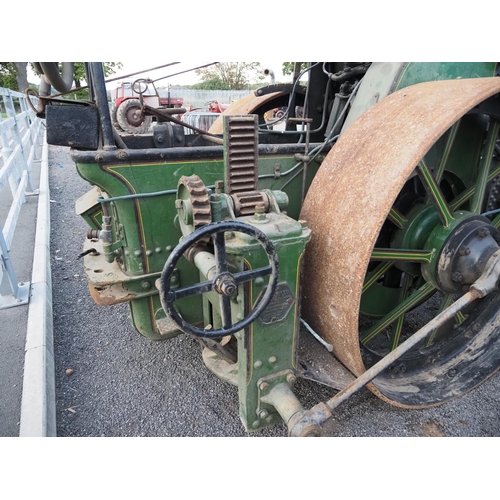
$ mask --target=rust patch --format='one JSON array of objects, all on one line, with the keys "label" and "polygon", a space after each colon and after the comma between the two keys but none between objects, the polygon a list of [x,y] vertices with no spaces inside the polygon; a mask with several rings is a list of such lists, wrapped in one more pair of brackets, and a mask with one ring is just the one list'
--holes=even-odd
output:
[{"label": "rust patch", "polygon": [[[381,228],[398,194],[418,163],[441,135],[465,113],[481,102],[500,91],[500,77],[428,82],[409,87],[390,95],[369,109],[350,126],[327,156],[314,179],[304,202],[300,218],[306,220],[312,231],[312,237],[305,254],[305,274],[303,298],[303,313],[306,320],[333,347],[335,356],[354,373],[359,376],[365,371],[359,348],[358,319],[362,286],[370,256]],[[376,395],[393,404],[398,404],[388,400],[370,383],[369,387]]]},{"label": "rust patch", "polygon": [[134,295],[129,293],[120,295],[113,295],[108,288],[103,289],[99,290],[95,288],[93,284],[89,280],[88,284],[90,293],[94,301],[99,305],[104,306],[113,305],[129,301],[138,298]]}]

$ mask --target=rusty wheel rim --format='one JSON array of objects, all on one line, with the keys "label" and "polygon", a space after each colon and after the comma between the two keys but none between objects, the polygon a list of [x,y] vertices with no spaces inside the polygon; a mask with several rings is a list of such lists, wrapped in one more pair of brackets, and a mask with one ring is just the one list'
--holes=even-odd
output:
[{"label": "rusty wheel rim", "polygon": [[[253,93],[246,96],[234,103],[225,110],[221,115],[239,115],[252,114],[259,110],[259,108],[266,107],[270,107],[272,102],[281,97],[287,95],[285,92],[275,92],[267,95],[257,97]],[[211,126],[208,132],[215,134],[223,134],[223,119],[220,115]]]},{"label": "rusty wheel rim", "polygon": [[[362,115],[344,134],[324,161],[310,188],[302,209],[301,218],[306,220],[313,233],[305,258],[305,275],[322,278],[305,280],[303,308],[305,318],[334,348],[334,354],[356,375],[362,374],[370,363],[364,357],[365,350],[360,345],[359,321],[363,288],[374,248],[396,200],[413,172],[435,143],[466,113],[500,91],[500,78],[430,82],[409,87],[391,95]],[[440,391],[422,389],[426,380],[417,381],[414,375],[391,374],[376,380],[369,387],[376,395],[393,404],[404,407],[429,406],[457,396],[481,382],[495,371],[499,361],[493,348],[487,372],[480,379],[470,374],[471,367],[463,378]],[[423,393],[417,397],[407,397],[405,384],[413,384],[411,388]],[[496,321],[495,308],[485,302],[485,306],[492,321]],[[439,377],[445,377],[447,366],[439,362]],[[492,343],[495,337],[492,333],[484,342]],[[423,378],[437,375],[429,369]]]}]

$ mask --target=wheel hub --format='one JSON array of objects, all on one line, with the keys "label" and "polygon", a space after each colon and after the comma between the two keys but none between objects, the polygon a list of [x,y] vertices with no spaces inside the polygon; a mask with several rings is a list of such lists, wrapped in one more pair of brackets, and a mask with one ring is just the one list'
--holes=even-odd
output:
[{"label": "wheel hub", "polygon": [[[423,266],[424,276],[434,283],[440,290],[446,293],[463,293],[480,277],[489,258],[499,247],[497,242],[500,238],[500,234],[487,218],[476,215],[461,213],[456,225],[451,229],[434,261],[434,270],[430,267],[433,263]],[[432,247],[441,240],[448,231],[443,231],[443,228],[438,228],[431,235],[428,241]]]}]

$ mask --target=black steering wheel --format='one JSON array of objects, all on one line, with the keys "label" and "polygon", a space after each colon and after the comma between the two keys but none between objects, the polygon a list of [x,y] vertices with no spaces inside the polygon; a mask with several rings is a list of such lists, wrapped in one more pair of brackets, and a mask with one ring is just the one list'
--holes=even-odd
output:
[{"label": "black steering wheel", "polygon": [[[252,226],[241,222],[231,221],[223,221],[206,225],[198,229],[182,240],[172,252],[164,266],[160,280],[160,297],[163,309],[179,327],[183,331],[199,337],[216,338],[234,334],[256,320],[269,303],[276,289],[279,275],[278,259],[275,248],[267,236],[260,230]],[[215,276],[211,280],[175,290],[170,288],[170,279],[178,261],[189,248],[209,236],[213,241],[216,264]],[[261,268],[248,270],[232,274],[228,269],[225,241],[225,233],[235,231],[253,236],[265,250],[268,257],[269,265]],[[219,295],[220,312],[222,320],[222,329],[202,329],[194,326],[183,319],[174,307],[174,302],[179,299],[205,293],[215,290]],[[231,316],[231,298],[236,296],[239,284],[254,280],[269,275],[269,282],[263,295],[248,315],[234,325]]]}]

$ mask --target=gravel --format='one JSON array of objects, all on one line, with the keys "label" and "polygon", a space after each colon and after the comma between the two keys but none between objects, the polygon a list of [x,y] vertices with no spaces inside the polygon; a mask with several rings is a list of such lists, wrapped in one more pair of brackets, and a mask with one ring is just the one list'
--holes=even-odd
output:
[{"label": "gravel", "polygon": [[[51,200],[51,255],[53,294],[57,429],[57,436],[287,436],[286,426],[281,424],[253,433],[246,433],[239,419],[237,388],[219,380],[203,364],[199,344],[188,336],[180,336],[166,341],[154,342],[142,337],[133,329],[126,304],[104,307],[97,306],[90,297],[82,263],[77,257],[81,251],[87,228],[85,221],[75,214],[74,206],[75,200],[90,189],[89,184],[78,176],[67,148],[50,146],[49,157]],[[500,436],[500,420],[498,414],[500,399],[500,377],[495,375],[478,388],[461,398],[438,407],[422,410],[402,410],[386,404],[364,389],[338,408],[334,416],[324,427],[326,436]],[[332,396],[336,391],[304,380],[298,380],[296,392],[303,405],[307,408]]]}]

